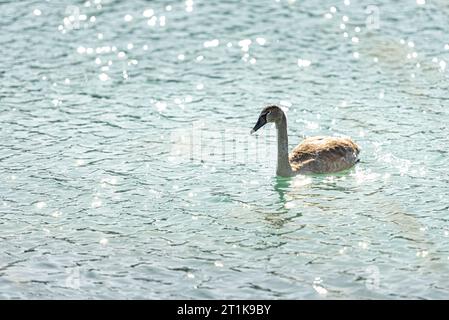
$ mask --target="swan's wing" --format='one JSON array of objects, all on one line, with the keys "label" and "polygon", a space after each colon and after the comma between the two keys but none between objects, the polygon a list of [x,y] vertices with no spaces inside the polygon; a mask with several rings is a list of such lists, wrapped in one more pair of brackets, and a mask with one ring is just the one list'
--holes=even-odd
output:
[{"label": "swan's wing", "polygon": [[350,168],[357,162],[360,149],[353,141],[347,138],[327,137],[319,137],[306,138],[301,144],[294,148],[289,157],[290,162],[295,169],[303,172],[322,173],[328,173],[341,171]]}]

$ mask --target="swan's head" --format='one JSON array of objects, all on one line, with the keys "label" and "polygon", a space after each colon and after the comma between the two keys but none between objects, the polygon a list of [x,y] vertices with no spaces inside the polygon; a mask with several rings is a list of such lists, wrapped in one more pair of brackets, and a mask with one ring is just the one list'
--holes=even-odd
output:
[{"label": "swan's head", "polygon": [[281,121],[284,116],[284,113],[280,107],[273,105],[271,105],[266,107],[262,110],[260,114],[257,122],[253,129],[251,130],[251,134],[255,132],[262,127],[267,123],[272,122],[277,123]]}]

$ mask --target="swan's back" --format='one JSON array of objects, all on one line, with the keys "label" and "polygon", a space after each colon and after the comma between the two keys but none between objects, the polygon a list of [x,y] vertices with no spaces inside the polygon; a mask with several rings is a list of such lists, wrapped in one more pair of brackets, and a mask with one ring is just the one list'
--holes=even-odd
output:
[{"label": "swan's back", "polygon": [[306,139],[296,147],[292,151],[289,156],[290,163],[293,169],[302,173],[330,173],[337,172],[351,168],[358,161],[359,147],[351,139],[347,138],[316,136],[318,137],[311,137]]}]

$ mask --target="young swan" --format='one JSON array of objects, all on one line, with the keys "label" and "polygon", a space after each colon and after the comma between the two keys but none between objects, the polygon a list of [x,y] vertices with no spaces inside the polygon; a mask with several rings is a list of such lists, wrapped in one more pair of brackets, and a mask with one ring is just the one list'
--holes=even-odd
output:
[{"label": "young swan", "polygon": [[251,131],[251,134],[255,132],[269,122],[274,122],[277,130],[277,141],[278,145],[277,152],[277,166],[276,175],[286,177],[294,176],[298,174],[325,173],[332,173],[341,171],[352,167],[359,161],[358,156],[360,149],[351,139],[325,136],[319,136],[306,138],[302,143],[295,147],[289,155],[288,150],[287,119],[283,111],[277,105],[268,106],[263,109],[255,126]]}]

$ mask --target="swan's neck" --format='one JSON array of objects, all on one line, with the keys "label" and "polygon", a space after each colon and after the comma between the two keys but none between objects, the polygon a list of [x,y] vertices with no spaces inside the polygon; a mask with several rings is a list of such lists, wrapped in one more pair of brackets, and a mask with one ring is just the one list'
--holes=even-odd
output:
[{"label": "swan's neck", "polygon": [[276,122],[277,136],[277,141],[278,145],[277,150],[277,169],[276,174],[279,176],[285,176],[283,177],[293,176],[294,174],[289,161],[288,148],[287,122],[285,115],[283,115],[280,121]]}]

